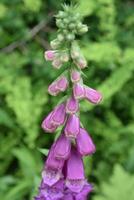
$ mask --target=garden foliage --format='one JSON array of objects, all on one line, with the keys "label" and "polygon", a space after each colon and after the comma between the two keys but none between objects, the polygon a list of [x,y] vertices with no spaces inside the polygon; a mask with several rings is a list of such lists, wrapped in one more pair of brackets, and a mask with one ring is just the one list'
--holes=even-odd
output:
[{"label": "garden foliage", "polygon": [[[53,70],[51,64],[45,61],[43,56],[44,50],[49,49],[49,41],[55,37],[55,32],[56,28],[53,16],[61,7],[61,1],[45,0],[1,0],[0,3],[0,133],[0,199],[7,200],[31,200],[37,192],[36,190],[40,180],[39,176],[42,169],[44,156],[52,143],[53,136],[42,131],[40,125],[44,117],[56,104],[61,99],[62,95],[56,98],[52,98],[47,92],[47,87],[57,75],[61,73],[63,69],[57,71]],[[83,15],[84,21],[89,27],[89,31],[84,37],[80,38],[80,44],[84,54],[87,58],[89,67],[85,69],[86,79],[86,84],[101,91],[104,97],[102,103],[97,106],[90,106],[84,100],[81,105],[81,118],[82,122],[92,136],[97,147],[94,157],[85,159],[86,171],[90,181],[95,183],[95,189],[91,199],[96,200],[134,200],[134,195],[133,191],[134,183],[134,99],[134,41],[133,37],[134,33],[134,4],[132,0],[75,0],[78,4],[78,11]]]}]

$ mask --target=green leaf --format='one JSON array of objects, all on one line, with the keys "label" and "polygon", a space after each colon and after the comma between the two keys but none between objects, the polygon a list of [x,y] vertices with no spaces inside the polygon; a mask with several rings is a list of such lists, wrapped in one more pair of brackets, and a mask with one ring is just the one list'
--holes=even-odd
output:
[{"label": "green leaf", "polygon": [[110,178],[109,182],[105,183],[104,183],[100,186],[100,190],[99,194],[94,197],[93,200],[119,200],[119,199],[123,200],[130,199],[130,200],[134,199],[134,189],[133,191],[134,183],[134,176],[127,173],[121,166],[117,165],[116,165],[114,169],[113,175]]}]

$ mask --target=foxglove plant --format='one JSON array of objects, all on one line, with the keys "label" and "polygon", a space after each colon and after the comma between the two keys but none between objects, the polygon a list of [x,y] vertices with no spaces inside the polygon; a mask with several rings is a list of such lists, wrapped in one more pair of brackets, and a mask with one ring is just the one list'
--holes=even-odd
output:
[{"label": "foxglove plant", "polygon": [[95,146],[90,135],[88,133],[82,126],[80,120],[80,100],[85,99],[91,103],[97,104],[101,101],[102,97],[101,93],[83,84],[82,71],[87,66],[87,62],[81,51],[76,39],[77,35],[82,35],[88,31],[88,25],[82,24],[80,14],[74,12],[74,7],[65,5],[62,12],[61,10],[56,16],[56,26],[59,28],[57,38],[50,43],[52,49],[45,52],[44,56],[47,61],[51,61],[54,68],[58,69],[64,67],[64,63],[68,62],[68,66],[62,74],[54,81],[49,85],[48,90],[49,94],[56,97],[61,92],[67,93],[63,99],[48,115],[42,122],[42,128],[47,132],[54,133],[59,126],[61,126],[61,132],[59,136],[52,146],[47,157],[42,174],[42,180],[39,189],[39,195],[34,199],[38,200],[86,200],[88,195],[92,190],[93,188],[91,184],[87,182],[84,172],[83,157],[95,153]]}]

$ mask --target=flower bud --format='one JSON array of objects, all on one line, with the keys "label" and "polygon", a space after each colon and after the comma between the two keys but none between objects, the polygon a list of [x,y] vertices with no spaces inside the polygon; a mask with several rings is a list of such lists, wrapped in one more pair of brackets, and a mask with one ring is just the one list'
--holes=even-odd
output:
[{"label": "flower bud", "polygon": [[79,84],[81,83],[76,83],[75,85],[74,83],[73,89],[73,93],[75,98],[78,99],[83,98],[85,94],[84,88],[83,85]]},{"label": "flower bud", "polygon": [[84,88],[85,92],[85,98],[90,102],[94,104],[98,104],[102,99],[102,97],[101,93],[89,87],[86,87]]},{"label": "flower bud", "polygon": [[43,129],[48,132],[53,133],[57,128],[57,126],[52,124],[51,121],[52,113],[54,112],[51,112],[43,121],[41,126],[42,126]]},{"label": "flower bud", "polygon": [[78,32],[79,34],[83,34],[87,32],[88,30],[88,26],[86,25],[81,25],[81,27],[79,27]]},{"label": "flower bud", "polygon": [[74,63],[81,69],[82,69],[86,67],[87,67],[87,62],[85,58],[81,55],[80,56],[82,57],[77,58],[79,59],[74,60]]},{"label": "flower bud", "polygon": [[52,41],[51,40],[50,44],[53,50],[54,48],[54,50],[57,49],[60,45],[60,41],[58,39],[56,39]]},{"label": "flower bud", "polygon": [[60,69],[62,65],[62,61],[58,58],[55,58],[52,63],[52,66],[57,69]]},{"label": "flower bud", "polygon": [[61,91],[65,91],[67,89],[68,85],[68,81],[66,77],[65,76],[61,76],[57,81],[57,88]]},{"label": "flower bud", "polygon": [[61,54],[61,61],[64,62],[68,62],[69,60],[69,54],[66,52],[62,53]]},{"label": "flower bud", "polygon": [[71,80],[74,84],[75,83],[79,81],[80,81],[81,75],[80,77],[80,73],[76,70],[72,70],[71,73]]},{"label": "flower bud", "polygon": [[95,146],[90,136],[85,129],[81,128],[80,127],[80,131],[77,137],[76,141],[77,145],[77,149],[82,156],[84,156],[89,155],[94,153],[96,148],[95,147]]},{"label": "flower bud", "polygon": [[52,113],[51,118],[51,123],[55,126],[59,126],[63,124],[64,124],[65,118],[66,117],[65,106],[64,104],[61,104],[57,106],[56,107]]},{"label": "flower bud", "polygon": [[50,61],[54,60],[55,56],[55,51],[51,50],[49,50],[45,52],[44,55],[45,59],[49,61]]},{"label": "flower bud", "polygon": [[75,35],[70,33],[66,36],[66,39],[69,41],[71,41],[75,39]]},{"label": "flower bud", "polygon": [[58,41],[62,42],[64,39],[64,35],[60,33],[60,35],[59,33],[57,37]]},{"label": "flower bud", "polygon": [[66,112],[70,114],[73,114],[77,112],[79,108],[79,105],[78,100],[76,100],[73,96],[71,97],[67,100],[66,107]]},{"label": "flower bud", "polygon": [[70,115],[68,119],[65,127],[64,132],[67,137],[76,138],[79,133],[80,126],[80,122],[78,117],[77,116],[73,114],[74,115]]},{"label": "flower bud", "polygon": [[60,91],[57,87],[57,83],[55,82],[53,82],[50,86],[49,84],[48,90],[49,94],[53,95],[51,96],[56,96]]}]

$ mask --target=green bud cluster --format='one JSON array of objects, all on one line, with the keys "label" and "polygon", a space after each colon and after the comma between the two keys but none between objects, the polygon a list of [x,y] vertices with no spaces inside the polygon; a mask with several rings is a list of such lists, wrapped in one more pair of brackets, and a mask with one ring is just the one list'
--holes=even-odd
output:
[{"label": "green bud cluster", "polygon": [[87,32],[89,27],[81,22],[81,17],[79,13],[75,12],[74,7],[69,6],[65,5],[64,7],[63,5],[63,11],[59,11],[57,15],[56,16],[56,24],[59,29],[59,33],[57,37],[57,44],[58,42],[67,41],[73,41],[75,39],[76,35],[81,35]]}]

